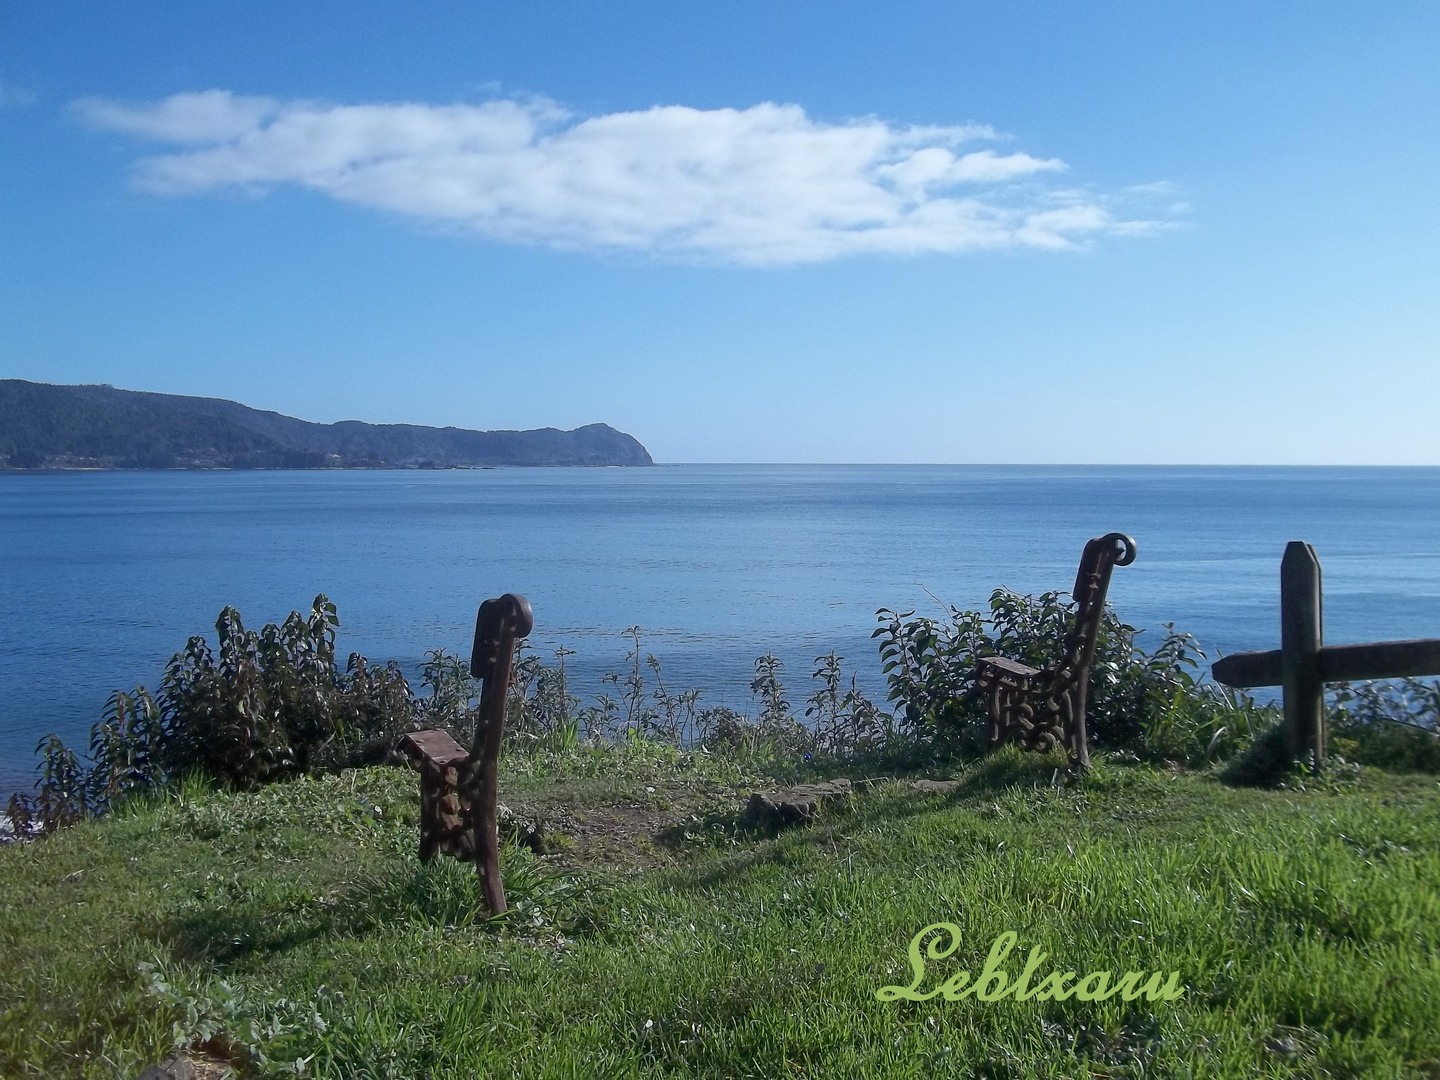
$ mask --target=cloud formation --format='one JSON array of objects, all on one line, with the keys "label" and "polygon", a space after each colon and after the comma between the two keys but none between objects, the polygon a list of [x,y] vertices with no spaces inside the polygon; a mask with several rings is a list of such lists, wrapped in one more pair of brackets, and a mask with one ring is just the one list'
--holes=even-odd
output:
[{"label": "cloud formation", "polygon": [[861,253],[951,253],[1023,247],[1065,249],[1105,234],[1155,231],[1165,221],[1125,219],[1115,208],[1134,197],[1108,197],[1053,182],[1068,169],[1063,161],[975,146],[999,139],[985,126],[903,127],[872,118],[843,123],[818,123],[796,105],[759,104],[742,110],[668,106],[582,118],[543,98],[446,105],[413,104],[340,105],[239,95],[213,89],[136,105],[91,98],[73,103],[78,116],[94,127],[169,145],[170,150],[137,161],[135,183],[156,194],[182,195],[235,187],[259,190],[294,184],[338,199],[505,241],[572,249],[633,251],[759,265],[815,262]]}]

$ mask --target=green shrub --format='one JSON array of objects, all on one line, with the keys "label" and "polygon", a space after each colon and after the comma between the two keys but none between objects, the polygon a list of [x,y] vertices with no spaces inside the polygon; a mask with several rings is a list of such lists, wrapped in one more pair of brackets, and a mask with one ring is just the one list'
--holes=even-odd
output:
[{"label": "green shrub", "polygon": [[1391,681],[1339,684],[1329,689],[1327,707],[1330,729],[1330,750],[1348,760],[1396,771],[1440,773],[1440,682],[1425,682],[1416,678]]},{"label": "green shrub", "polygon": [[[999,655],[1040,669],[1057,661],[1073,622],[1075,606],[1064,594],[1051,591],[1035,597],[1000,588],[991,593],[988,613],[950,607],[947,618],[935,619],[881,608],[876,632],[890,700],[901,705],[901,717],[912,732],[951,743],[960,753],[979,753],[987,742],[987,697],[974,686],[978,659]],[[1092,669],[1087,715],[1088,736],[1100,747],[1129,749],[1148,757],[1198,763],[1235,753],[1274,721],[1274,708],[1257,705],[1250,697],[1205,681],[1202,665],[1206,656],[1194,640],[1167,623],[1164,636],[1151,653],[1136,645],[1137,629],[1122,622],[1108,604],[1102,617]]]},{"label": "green shrub", "polygon": [[258,633],[246,630],[236,609],[227,606],[216,621],[217,648],[196,635],[171,659],[154,696],[143,687],[112,693],[101,721],[92,727],[88,766],[53,733],[36,747],[41,760],[36,796],[13,796],[9,814],[18,829],[37,827],[47,831],[84,816],[108,812],[134,793],[167,784],[191,773],[244,788],[320,768],[358,763],[383,757],[399,734],[416,726],[424,714],[397,665],[375,666],[353,653],[343,673],[336,665],[335,632],[339,622],[335,607],[322,595],[316,597],[308,619],[293,611],[282,625],[268,624]]},{"label": "green shrub", "polygon": [[[462,659],[439,648],[426,653],[419,699],[394,661],[378,666],[353,653],[342,672],[336,661],[336,607],[320,594],[306,617],[295,611],[282,623],[249,632],[232,606],[218,616],[215,649],[198,635],[170,660],[156,693],[115,691],[91,734],[87,763],[52,734],[41,741],[37,793],[11,798],[10,815],[17,831],[48,830],[113,809],[135,793],[172,783],[188,773],[244,788],[320,769],[385,761],[402,733],[424,726],[445,728],[464,744],[472,739],[479,686]],[[1055,663],[1073,621],[1074,605],[1058,591],[1032,597],[997,588],[985,613],[951,608],[943,620],[881,609],[875,633],[894,714],[867,698],[835,652],[816,657],[802,719],[791,705],[778,657],[760,656],[751,685],[755,715],[701,704],[699,690],[673,691],[665,684],[660,661],[643,650],[639,628],[630,626],[624,670],[604,676],[619,698],[603,693],[584,708],[568,687],[563,646],[548,667],[521,642],[507,708],[506,743],[540,750],[573,751],[583,738],[597,745],[623,740],[720,751],[781,771],[861,764],[903,767],[985,752],[988,702],[974,685],[977,660],[996,654],[1039,668]],[[1092,668],[1087,725],[1096,746],[1197,765],[1233,757],[1278,723],[1279,709],[1206,680],[1200,647],[1169,624],[1152,652],[1136,645],[1138,632],[1106,606]],[[1382,766],[1440,772],[1440,685],[1408,682],[1337,687],[1331,694],[1334,749],[1348,758]]]},{"label": "green shrub", "polygon": [[[88,763],[52,734],[38,745],[40,779],[34,796],[13,796],[8,810],[17,833],[54,830],[81,818],[109,812],[133,795],[192,776],[244,788],[319,770],[385,761],[404,732],[422,727],[444,728],[465,745],[472,740],[480,686],[463,660],[441,648],[429,651],[421,670],[424,696],[417,699],[395,662],[375,666],[356,652],[342,672],[336,662],[337,608],[320,594],[307,617],[294,612],[281,624],[249,632],[234,607],[225,607],[216,623],[216,648],[197,635],[171,659],[153,696],[144,687],[112,693],[101,721],[92,727]],[[821,684],[805,707],[806,723],[795,717],[781,678],[783,663],[771,654],[758,659],[751,687],[759,709],[756,719],[725,707],[701,707],[699,690],[673,691],[666,685],[659,660],[643,651],[639,627],[629,627],[625,670],[604,677],[620,694],[619,701],[603,693],[585,709],[568,689],[564,647],[556,650],[557,666],[547,666],[521,641],[507,703],[506,744],[527,750],[566,751],[578,748],[582,726],[591,743],[660,743],[680,748],[699,746],[791,766],[818,755],[841,757],[881,745],[894,734],[893,718],[862,695],[853,675],[847,690],[842,683],[842,656],[817,657],[814,679]]]},{"label": "green shrub", "polygon": [[352,654],[344,673],[336,665],[335,632],[339,622],[335,607],[322,595],[316,597],[308,619],[293,611],[282,625],[268,624],[258,634],[245,629],[235,608],[225,607],[216,623],[218,647],[213,654],[203,637],[192,637],[184,650],[171,659],[157,694],[161,714],[159,758],[168,776],[195,769],[208,776],[244,787],[304,772],[323,765],[342,763],[409,728],[417,718],[416,705],[404,676],[393,662],[382,667],[369,664],[360,654]]}]

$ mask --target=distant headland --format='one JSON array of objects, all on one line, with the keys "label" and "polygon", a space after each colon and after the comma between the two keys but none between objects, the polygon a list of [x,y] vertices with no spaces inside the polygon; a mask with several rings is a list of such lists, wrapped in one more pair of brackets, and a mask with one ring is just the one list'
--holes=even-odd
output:
[{"label": "distant headland", "polygon": [[349,421],[321,425],[225,400],[122,390],[106,385],[56,385],[0,379],[0,469],[184,469],[451,468],[501,466],[653,466],[652,457],[638,440],[605,424],[591,424],[568,431],[554,429],[485,431]]}]

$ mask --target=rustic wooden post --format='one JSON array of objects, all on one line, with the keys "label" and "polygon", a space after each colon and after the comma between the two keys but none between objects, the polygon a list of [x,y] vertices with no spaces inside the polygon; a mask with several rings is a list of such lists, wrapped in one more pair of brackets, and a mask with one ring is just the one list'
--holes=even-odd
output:
[{"label": "rustic wooden post", "polygon": [[1318,771],[1326,753],[1326,718],[1322,694],[1325,683],[1440,675],[1440,639],[1421,639],[1334,646],[1324,645],[1320,562],[1312,546],[1299,540],[1288,543],[1281,565],[1281,649],[1233,654],[1219,659],[1211,666],[1215,681],[1238,689],[1281,685],[1283,691],[1285,731],[1289,752],[1297,759],[1309,758],[1313,768]]},{"label": "rustic wooden post", "polygon": [[1290,751],[1294,759],[1309,759],[1317,772],[1325,755],[1325,717],[1320,657],[1323,640],[1321,569],[1314,547],[1302,541],[1291,541],[1287,546],[1281,563],[1281,681],[1283,689],[1284,714]]},{"label": "rustic wooden post", "polygon": [[475,845],[476,862],[486,907],[496,916],[508,910],[500,872],[497,814],[498,790],[498,765],[516,640],[529,634],[534,620],[525,597],[507,593],[500,598],[483,601],[478,614],[471,666],[471,676],[484,679],[470,758],[471,778],[470,814]]}]

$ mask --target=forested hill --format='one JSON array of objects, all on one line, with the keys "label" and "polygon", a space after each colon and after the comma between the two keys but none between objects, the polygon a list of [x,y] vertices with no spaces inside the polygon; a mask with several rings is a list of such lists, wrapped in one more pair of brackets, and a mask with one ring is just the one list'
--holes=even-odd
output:
[{"label": "forested hill", "polygon": [[107,385],[54,385],[17,380],[0,380],[0,468],[436,468],[488,466],[652,465],[651,456],[636,438],[599,423],[570,430],[482,431],[409,425],[379,425],[353,421],[317,424],[223,400],[120,390]]}]

